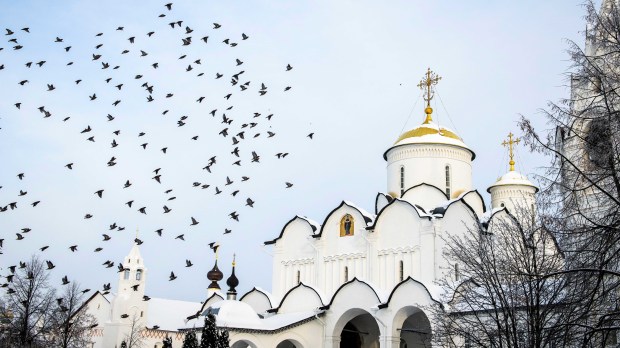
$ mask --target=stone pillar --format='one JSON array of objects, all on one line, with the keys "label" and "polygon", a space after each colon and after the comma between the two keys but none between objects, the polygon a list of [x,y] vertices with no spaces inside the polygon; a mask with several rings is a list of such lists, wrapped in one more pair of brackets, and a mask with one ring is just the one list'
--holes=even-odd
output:
[{"label": "stone pillar", "polygon": [[327,336],[325,337],[324,348],[340,348],[340,343],[341,339],[340,336]]}]

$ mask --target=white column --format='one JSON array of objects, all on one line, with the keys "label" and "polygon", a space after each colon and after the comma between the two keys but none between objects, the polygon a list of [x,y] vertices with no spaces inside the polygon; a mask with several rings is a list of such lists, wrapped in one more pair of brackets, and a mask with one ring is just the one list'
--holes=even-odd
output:
[{"label": "white column", "polygon": [[388,264],[386,268],[386,272],[388,273],[388,283],[386,284],[386,288],[390,289],[394,286],[395,282],[395,272],[397,271],[395,265],[395,253],[394,255],[393,253],[389,255],[388,260]]},{"label": "white column", "polygon": [[332,272],[331,261],[325,261],[323,265],[325,270],[324,274],[325,288],[327,293],[331,293],[332,279]]},{"label": "white column", "polygon": [[380,255],[379,258],[379,268],[377,271],[379,272],[380,280],[380,288],[386,288],[386,274],[385,269],[386,255]]}]

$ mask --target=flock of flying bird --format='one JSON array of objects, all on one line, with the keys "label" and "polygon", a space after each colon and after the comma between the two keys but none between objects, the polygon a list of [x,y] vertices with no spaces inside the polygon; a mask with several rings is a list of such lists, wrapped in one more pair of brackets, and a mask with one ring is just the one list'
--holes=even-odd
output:
[{"label": "flock of flying bird", "polygon": [[[256,111],[242,119],[232,117],[234,104],[221,109],[214,108],[208,114],[213,120],[222,119],[218,130],[209,129],[211,134],[197,134],[191,137],[194,142],[202,136],[222,137],[230,140],[230,148],[212,156],[200,169],[205,176],[228,165],[240,167],[247,162],[260,163],[261,159],[260,150],[244,151],[246,144],[259,137],[269,139],[278,136],[272,127],[274,115]],[[172,3],[163,5],[164,13],[159,15],[159,27],[180,32],[178,44],[182,49],[192,45],[223,45],[233,48],[252,38],[244,32],[236,40],[227,38],[220,42],[213,42],[214,33],[223,26],[214,22],[211,35],[198,34],[182,20],[166,21],[174,12]],[[160,97],[157,91],[161,86],[149,82],[146,71],[123,76],[126,81],[112,81],[117,79],[110,77],[104,80],[115,92],[114,101],[107,108],[106,122],[118,121],[114,111],[123,101],[122,96],[123,88],[130,84],[142,87],[146,104]],[[223,97],[227,104],[241,93],[255,93],[261,97],[273,92],[266,82],[256,83],[244,79],[244,60],[237,58],[231,64],[235,70],[228,72],[218,72],[212,77],[216,80],[229,78],[230,87],[239,90],[226,93]],[[241,196],[239,209],[227,213],[226,220],[240,221],[240,209],[254,208],[254,198],[243,196],[238,185],[251,180],[249,176],[242,175],[239,179],[227,175],[225,181],[220,183],[206,183],[202,182],[180,183],[201,190],[211,191],[215,195],[221,195],[225,190],[233,197]],[[170,213],[176,197],[173,189],[169,188],[164,191],[168,203],[159,209],[130,200],[123,203],[125,207],[136,210],[139,214]],[[157,31],[149,31],[141,37],[134,35],[128,37],[121,55],[136,55],[141,58],[154,56],[143,49],[135,48],[141,40],[153,40],[157,38]],[[107,56],[99,51],[104,43],[96,43],[95,53],[88,57],[89,64],[96,67],[99,72],[117,70],[121,66],[112,63],[117,57]],[[19,29],[6,29],[5,35],[11,47],[0,47],[0,54],[23,50],[22,37],[31,33],[30,27]],[[27,196],[29,191],[20,189],[17,199],[4,202],[0,201],[0,214],[9,214],[27,204],[22,197]],[[8,233],[13,232],[18,242],[36,233],[26,226],[19,231],[0,231],[0,252],[9,243],[13,243]],[[29,105],[20,101],[14,101],[14,112],[37,109],[45,120],[54,116],[53,110],[45,106]],[[26,268],[26,261],[20,261],[18,265],[12,265],[5,268],[10,272],[3,277],[7,280],[0,285],[9,293],[14,292],[12,282],[17,268]],[[105,136],[88,124],[79,132],[84,141],[95,142]],[[177,60],[188,60],[184,72],[191,73],[202,69],[204,58],[188,59],[188,54],[182,54]],[[69,40],[55,35],[50,40],[62,53],[69,54],[73,48]],[[3,84],[16,83],[16,88],[21,88],[31,82],[27,79],[8,81],[2,77],[2,70],[13,68],[0,61],[0,80]],[[164,167],[150,168],[153,182],[160,184],[166,179]],[[34,59],[23,63],[27,69],[44,69],[50,65],[47,61]],[[102,242],[110,241],[112,231],[122,231],[126,228],[114,222],[105,227],[110,231],[102,234]],[[41,93],[57,93],[58,89],[66,88],[63,83],[49,82]],[[113,132],[109,148],[114,149],[121,145],[121,128]],[[92,199],[106,199],[108,189],[104,187],[92,192]],[[89,101],[97,102],[107,91],[98,90],[88,94]],[[102,264],[107,268],[116,267],[120,273],[125,269],[121,263],[108,260]],[[190,123],[189,116],[183,114],[176,122],[175,127],[184,127]],[[17,184],[27,183],[28,173],[16,173]],[[200,222],[195,216],[187,216],[187,227],[197,226]],[[58,163],[68,171],[73,171],[80,163]],[[130,179],[122,178],[122,189],[129,189],[134,184]],[[106,163],[107,167],[115,167],[120,159],[112,156]],[[77,89],[91,75],[70,82]],[[161,62],[148,63],[148,69],[162,69]],[[139,146],[143,151],[151,148],[150,141],[144,140]],[[288,156],[289,152],[279,152],[273,155],[279,160]],[[46,266],[49,271],[56,267],[51,260],[46,260]],[[92,219],[96,212],[88,212],[82,217],[86,220]],[[208,104],[206,96],[200,96],[195,102]],[[162,237],[164,228],[154,230],[154,236]],[[78,251],[78,244],[65,246],[72,252]],[[103,293],[112,290],[109,282],[102,286]],[[288,73],[294,67],[287,63],[282,69]],[[186,236],[183,232],[173,239],[184,241]],[[162,94],[164,100],[174,97],[175,93]],[[71,117],[61,117],[63,124],[72,122]],[[34,209],[42,200],[35,200],[29,203]],[[194,266],[191,260],[185,259],[185,268]],[[172,270],[168,279],[173,282],[177,277]],[[286,190],[294,185],[286,181],[282,186]],[[66,274],[62,279],[62,285],[70,284]],[[119,25],[114,31],[123,33],[126,29]],[[204,72],[198,72],[196,78],[207,78]],[[139,245],[145,242],[136,236],[134,242]],[[145,140],[146,133],[141,131],[137,137]],[[164,154],[169,150],[166,146],[157,150]],[[285,93],[290,90],[290,85],[278,91]],[[214,242],[208,245],[215,251],[218,245]],[[227,234],[232,232],[232,228],[226,228],[222,233]],[[305,136],[311,141],[315,133],[310,133]],[[100,253],[104,249],[98,246],[93,252]],[[165,116],[172,110],[166,109],[160,113]],[[40,247],[40,252],[44,252],[50,245]],[[75,61],[68,61],[65,66],[71,67]],[[104,36],[102,32],[96,34],[95,39]]]}]

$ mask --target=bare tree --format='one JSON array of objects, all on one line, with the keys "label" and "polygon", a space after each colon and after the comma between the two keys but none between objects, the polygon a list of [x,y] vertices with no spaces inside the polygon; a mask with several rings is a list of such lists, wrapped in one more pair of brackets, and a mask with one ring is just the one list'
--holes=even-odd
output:
[{"label": "bare tree", "polygon": [[9,341],[21,347],[35,347],[44,346],[51,328],[52,307],[54,300],[55,290],[49,286],[48,280],[49,276],[43,262],[36,256],[32,256],[28,262],[22,264],[12,278],[12,284],[7,292],[6,299],[6,308],[12,315],[8,328]]},{"label": "bare tree", "polygon": [[587,29],[585,33],[586,48],[569,41],[569,52],[573,64],[569,72],[571,96],[557,103],[551,103],[545,112],[548,123],[555,128],[551,131],[538,133],[527,118],[522,118],[521,127],[531,148],[549,156],[552,162],[542,180],[546,184],[539,197],[547,207],[554,207],[544,214],[545,225],[557,238],[566,257],[566,268],[560,274],[565,276],[571,288],[564,302],[571,306],[575,321],[571,323],[571,329],[580,333],[579,346],[600,346],[617,342],[616,334],[620,327],[619,293],[620,289],[620,96],[620,16],[617,0],[604,0],[599,11],[592,0],[585,2]]},{"label": "bare tree", "polygon": [[130,327],[129,331],[125,336],[124,340],[127,344],[127,348],[142,348],[144,343],[143,332],[145,327],[136,312],[131,319]]},{"label": "bare tree", "polygon": [[447,304],[442,307],[436,306],[429,309],[434,315],[434,340],[439,346],[500,347],[538,347],[565,346],[574,339],[566,324],[571,318],[565,315],[571,311],[564,303],[569,282],[562,276],[548,276],[564,269],[564,259],[552,235],[540,224],[532,220],[532,212],[528,209],[521,208],[511,214],[506,210],[499,211],[490,220],[480,224],[476,229],[469,229],[462,235],[453,235],[446,238],[445,254],[450,263],[458,266],[451,270],[450,276],[444,278],[439,285],[446,290],[442,303]]},{"label": "bare tree", "polygon": [[74,282],[66,287],[62,297],[58,298],[54,310],[54,315],[52,319],[52,337],[54,346],[65,348],[75,348],[86,347],[90,340],[88,332],[91,328],[97,325],[94,316],[87,313],[86,308],[83,307],[84,301],[84,293],[80,288],[79,284]]}]

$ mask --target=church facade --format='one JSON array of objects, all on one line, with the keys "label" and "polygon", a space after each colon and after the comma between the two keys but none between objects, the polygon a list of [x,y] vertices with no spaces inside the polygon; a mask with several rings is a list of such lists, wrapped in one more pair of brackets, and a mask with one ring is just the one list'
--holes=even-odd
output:
[{"label": "church facade", "polygon": [[147,347],[161,347],[163,337],[173,337],[173,348],[181,347],[184,332],[202,327],[205,314],[215,314],[217,327],[228,329],[232,348],[259,347],[291,348],[314,347],[336,348],[341,347],[429,347],[433,329],[429,308],[440,305],[443,290],[435,284],[439,279],[462,282],[458,264],[452,264],[443,255],[444,237],[462,234],[482,221],[488,222],[519,206],[534,208],[534,198],[537,188],[524,176],[515,171],[512,157],[513,135],[507,143],[511,148],[511,169],[488,188],[492,202],[489,209],[479,192],[472,187],[472,162],[476,155],[456,133],[433,122],[430,102],[433,97],[433,86],[440,79],[429,70],[420,84],[426,94],[425,118],[422,124],[404,133],[383,153],[387,164],[387,192],[376,194],[374,208],[369,212],[348,201],[342,201],[319,223],[302,216],[294,216],[274,238],[264,243],[273,248],[273,276],[271,292],[256,288],[238,297],[235,288],[238,283],[233,273],[227,282],[230,288],[225,295],[217,283],[224,278],[216,265],[209,275],[209,297],[202,303],[197,303],[145,298],[143,292],[148,273],[136,244],[123,263],[128,270],[120,274],[117,295],[97,293],[87,302],[87,309],[96,316],[99,324],[93,331],[93,347],[117,347],[138,327]]}]

